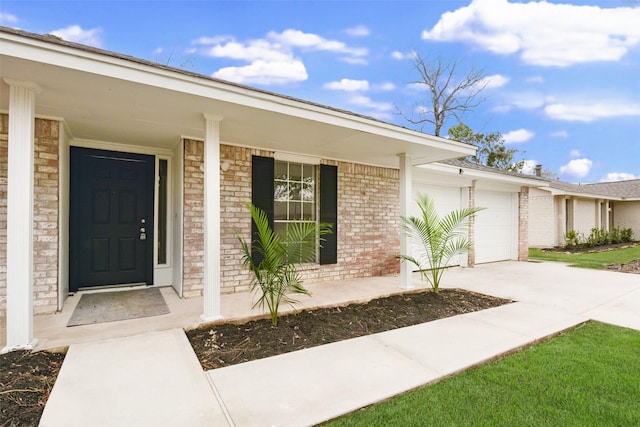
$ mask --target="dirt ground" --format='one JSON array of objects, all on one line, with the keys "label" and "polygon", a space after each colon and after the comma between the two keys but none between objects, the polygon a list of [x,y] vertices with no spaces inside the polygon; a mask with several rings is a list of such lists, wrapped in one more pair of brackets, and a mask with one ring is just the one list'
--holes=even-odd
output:
[{"label": "dirt ground", "polygon": [[640,259],[638,260],[634,260],[628,263],[624,264],[612,264],[605,266],[606,270],[616,271],[621,272],[637,274],[640,274]]},{"label": "dirt ground", "polygon": [[241,324],[220,324],[204,326],[188,331],[187,335],[204,369],[209,370],[347,339],[431,321],[438,319],[498,306],[511,301],[458,289],[443,289],[437,294],[425,290],[376,299],[364,304],[353,304],[341,307],[323,308],[282,316],[277,327],[272,326],[269,319],[256,320]]},{"label": "dirt ground", "polygon": [[46,352],[15,351],[0,355],[0,426],[4,427],[11,426],[37,426],[52,388],[59,372],[65,355],[62,353]]}]

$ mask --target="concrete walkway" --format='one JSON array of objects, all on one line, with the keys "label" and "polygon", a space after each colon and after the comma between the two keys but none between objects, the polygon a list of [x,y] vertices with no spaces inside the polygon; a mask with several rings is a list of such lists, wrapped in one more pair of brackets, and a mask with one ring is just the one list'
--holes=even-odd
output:
[{"label": "concrete walkway", "polygon": [[[41,425],[53,426],[117,425],[162,426],[303,426],[316,424],[490,360],[591,319],[599,320],[640,330],[640,275],[578,269],[555,263],[526,263],[508,262],[483,265],[470,269],[453,269],[444,274],[445,285],[518,300],[513,304],[323,346],[206,372],[201,370],[182,330],[176,329],[96,342],[72,345],[44,412]],[[364,279],[358,285],[366,289]]]}]

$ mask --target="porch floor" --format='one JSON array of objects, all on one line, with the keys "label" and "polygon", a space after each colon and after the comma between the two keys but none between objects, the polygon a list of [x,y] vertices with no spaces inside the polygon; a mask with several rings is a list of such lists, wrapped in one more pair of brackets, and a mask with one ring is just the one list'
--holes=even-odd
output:
[{"label": "porch floor", "polygon": [[[85,343],[114,338],[119,338],[157,331],[162,331],[177,328],[192,328],[202,323],[200,317],[203,312],[203,297],[180,298],[172,287],[162,287],[161,291],[170,310],[170,314],[143,318],[70,327],[66,326],[80,298],[81,292],[68,297],[61,312],[48,315],[34,316],[34,335],[38,342],[35,350],[59,348],[73,344]],[[304,284],[312,292],[312,297],[299,296],[299,303],[294,309],[300,309],[367,301],[374,298],[401,292],[399,275],[387,276]],[[247,292],[227,294],[221,295],[221,313],[224,321],[250,318],[264,314],[259,308],[252,309],[253,295]],[[0,327],[0,348],[4,347],[6,340],[6,325]],[[414,278],[414,287],[425,287],[417,274]],[[281,312],[292,311],[291,307],[284,305]]]}]

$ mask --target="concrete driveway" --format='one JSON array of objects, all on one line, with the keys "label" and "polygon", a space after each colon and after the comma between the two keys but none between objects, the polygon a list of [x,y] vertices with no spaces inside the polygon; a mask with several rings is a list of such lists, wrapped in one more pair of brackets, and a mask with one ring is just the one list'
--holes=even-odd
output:
[{"label": "concrete driveway", "polygon": [[459,287],[478,292],[515,300],[519,302],[581,316],[586,318],[636,329],[640,329],[640,275],[571,267],[566,264],[551,262],[505,262],[480,265],[466,269],[455,268],[445,273],[443,281],[445,287]]}]

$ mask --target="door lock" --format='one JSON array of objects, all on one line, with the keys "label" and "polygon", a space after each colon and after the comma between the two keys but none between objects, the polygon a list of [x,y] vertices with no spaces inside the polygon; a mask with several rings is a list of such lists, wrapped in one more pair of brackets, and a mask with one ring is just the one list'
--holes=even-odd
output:
[{"label": "door lock", "polygon": [[146,229],[143,227],[144,228],[140,228],[140,234],[139,239],[142,240],[146,240]]}]

